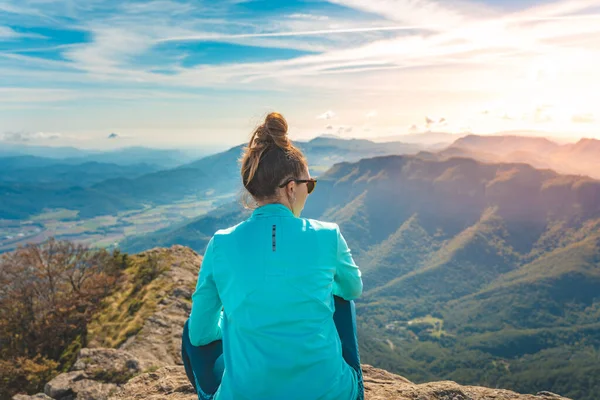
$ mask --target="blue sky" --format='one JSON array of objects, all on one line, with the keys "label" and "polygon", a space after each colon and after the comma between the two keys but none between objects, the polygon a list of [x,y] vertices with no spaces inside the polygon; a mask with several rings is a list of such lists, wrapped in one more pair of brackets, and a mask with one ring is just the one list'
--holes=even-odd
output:
[{"label": "blue sky", "polygon": [[[0,139],[35,144],[102,148],[135,145],[174,147],[241,143],[265,113],[277,109],[289,118],[292,138],[305,139],[328,132],[345,137],[377,137],[429,130],[486,133],[510,130],[534,130],[567,137],[600,137],[600,72],[600,0],[531,1],[339,0],[190,1],[0,0]],[[107,139],[112,132],[119,137]]]}]

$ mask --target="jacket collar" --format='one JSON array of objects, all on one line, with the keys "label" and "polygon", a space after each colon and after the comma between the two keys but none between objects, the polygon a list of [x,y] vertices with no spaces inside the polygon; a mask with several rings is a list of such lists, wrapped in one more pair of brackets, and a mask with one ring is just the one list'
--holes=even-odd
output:
[{"label": "jacket collar", "polygon": [[280,203],[270,203],[259,207],[254,210],[251,217],[266,216],[276,215],[279,216],[288,216],[295,217],[292,211],[286,206]]}]

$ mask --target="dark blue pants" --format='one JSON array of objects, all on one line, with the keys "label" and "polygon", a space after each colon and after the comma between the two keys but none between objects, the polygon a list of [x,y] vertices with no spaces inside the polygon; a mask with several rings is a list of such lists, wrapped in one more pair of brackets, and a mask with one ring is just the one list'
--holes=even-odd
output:
[{"label": "dark blue pants", "polygon": [[[189,340],[189,334],[188,321],[184,326],[182,341],[182,358],[187,376],[201,399],[209,400],[216,391],[220,385],[224,370],[222,340],[216,341],[204,346],[193,346]],[[356,324],[355,306],[353,301],[347,301],[334,295],[335,307],[334,320],[342,346],[342,355],[347,364],[357,372],[359,383],[359,392],[357,400],[364,400],[363,380],[358,347]]]}]

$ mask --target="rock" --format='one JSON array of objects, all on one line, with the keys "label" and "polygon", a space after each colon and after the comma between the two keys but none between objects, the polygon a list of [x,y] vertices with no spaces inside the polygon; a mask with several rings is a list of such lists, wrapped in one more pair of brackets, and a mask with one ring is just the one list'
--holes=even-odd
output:
[{"label": "rock", "polygon": [[[109,396],[117,392],[119,387],[113,383],[107,383],[90,379],[88,375],[83,371],[74,371],[65,373],[59,375],[45,385],[45,394],[51,398],[57,400],[107,400]],[[26,397],[24,400],[30,399]],[[39,397],[42,399],[45,397]]]},{"label": "rock", "polygon": [[108,398],[111,400],[135,399],[158,400],[168,399],[171,400],[197,400],[198,398],[185,373],[183,366],[168,366],[159,369],[155,372],[147,373],[137,376],[124,385],[120,392],[113,397]]},{"label": "rock", "polygon": [[83,371],[71,371],[73,372],[64,373],[57,376],[45,385],[44,392],[46,395],[54,399],[61,399],[73,396],[73,392],[72,387],[74,383],[88,377]]},{"label": "rock", "polygon": [[[511,391],[468,386],[462,386],[454,382],[447,381],[422,384],[415,384],[400,376],[363,364],[363,370],[365,386],[365,400],[372,400],[569,400],[547,392],[541,392],[536,395],[521,395]],[[157,400],[196,400],[197,398],[182,366],[170,366],[159,369],[155,372],[140,375],[131,380],[114,396],[108,400],[136,400],[140,399]]]},{"label": "rock", "polygon": [[541,391],[536,394],[536,396],[545,396],[549,398],[552,398],[561,399],[561,396],[557,394],[551,392],[545,391]]},{"label": "rock", "polygon": [[72,391],[74,395],[73,400],[107,400],[109,396],[116,393],[119,388],[116,384],[99,382],[94,380],[84,379],[74,383],[72,387]]},{"label": "rock", "polygon": [[16,395],[11,399],[16,400],[52,400],[52,398],[43,393],[37,393],[39,394],[31,395],[26,395],[18,394]]},{"label": "rock", "polygon": [[140,362],[135,356],[125,351],[115,349],[101,348],[90,349],[86,348],[80,350],[77,360],[72,369],[75,371],[83,371],[90,376],[96,375],[100,370],[106,375],[123,373],[132,375],[141,372]]},{"label": "rock", "polygon": [[119,348],[130,353],[139,359],[142,369],[181,364],[181,334],[183,326],[188,317],[191,310],[191,296],[193,292],[201,263],[202,257],[188,247],[175,245],[168,249],[155,248],[142,253],[149,255],[155,253],[163,255],[166,251],[171,264],[169,270],[165,273],[167,278],[173,282],[173,290],[170,295],[161,301],[156,312],[144,322],[142,329],[135,335],[126,340]]}]

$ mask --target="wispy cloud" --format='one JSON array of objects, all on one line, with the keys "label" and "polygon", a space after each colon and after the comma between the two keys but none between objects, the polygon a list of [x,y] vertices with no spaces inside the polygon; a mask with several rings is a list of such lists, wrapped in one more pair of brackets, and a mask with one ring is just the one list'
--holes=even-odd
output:
[{"label": "wispy cloud", "polygon": [[590,113],[586,113],[588,114],[576,114],[572,116],[572,122],[577,123],[592,123],[596,121],[594,114]]},{"label": "wispy cloud", "polygon": [[42,38],[40,39],[46,38],[42,35],[30,33],[26,33],[18,32],[11,28],[6,26],[0,26],[0,41],[5,40],[12,40],[20,38]]},{"label": "wispy cloud", "polygon": [[2,136],[2,140],[9,142],[18,143],[25,143],[43,140],[56,140],[61,137],[61,133],[37,132],[5,132]]},{"label": "wispy cloud", "polygon": [[358,33],[392,31],[410,31],[428,29],[433,26],[423,25],[416,26],[387,26],[377,27],[355,28],[333,29],[328,29],[305,31],[279,32],[261,33],[235,34],[231,35],[221,34],[213,34],[207,33],[200,35],[195,35],[175,37],[170,37],[157,40],[157,42],[184,41],[198,41],[221,40],[252,38],[279,37],[317,36],[324,36],[336,34]]},{"label": "wispy cloud", "polygon": [[[126,13],[105,18],[92,18],[87,24],[92,36],[92,42],[65,48],[63,67],[85,71],[93,79],[138,83],[155,82],[170,85],[214,86],[243,83],[248,84],[257,80],[290,77],[299,78],[288,82],[302,81],[306,85],[312,83],[300,77],[328,74],[371,73],[375,71],[394,71],[411,68],[429,68],[450,63],[476,64],[497,62],[510,55],[533,56],[541,51],[550,51],[548,44],[540,41],[581,33],[600,34],[598,19],[588,18],[589,23],[574,22],[569,19],[555,20],[551,18],[574,18],[560,13],[582,11],[597,3],[592,1],[562,2],[513,14],[501,15],[491,7],[480,3],[462,3],[458,6],[427,0],[398,1],[386,0],[335,0],[334,3],[381,15],[388,20],[406,25],[369,26],[365,27],[335,27],[328,16],[298,13],[290,16],[318,26],[330,25],[325,29],[287,31],[268,26],[258,30],[256,25],[245,23],[253,32],[238,26],[236,34],[208,25],[199,17],[180,20],[182,15],[192,14],[192,5],[169,1],[156,1],[148,3],[125,3],[120,7]],[[170,74],[156,73],[136,63],[136,59],[145,55],[158,44],[217,41],[251,44],[255,41],[272,46],[298,46],[293,43],[280,40],[313,37],[326,40],[333,35],[367,34],[372,32],[405,32],[406,34],[341,50],[329,49],[323,45],[302,45],[307,49],[317,50],[322,54],[300,57],[287,61],[276,61],[247,64],[241,60],[236,64],[214,67],[206,65],[185,68],[175,64],[166,67]],[[523,25],[535,20],[545,22],[529,28]]]},{"label": "wispy cloud", "polygon": [[0,87],[0,103],[18,103],[41,102],[54,102],[74,99],[77,96],[75,91],[60,89],[44,89],[22,88]]},{"label": "wispy cloud", "polygon": [[[600,0],[564,0],[528,7],[521,4],[508,6],[485,0],[452,2],[433,0],[341,0],[306,2],[292,11],[261,11],[235,0],[219,2],[135,1],[66,0],[62,1],[0,0],[0,12],[9,17],[0,28],[0,87],[0,101],[4,106],[55,102],[141,99],[145,101],[185,99],[204,101],[198,93],[222,90],[232,93],[270,93],[280,101],[287,101],[289,93],[326,94],[327,101],[314,105],[302,104],[309,119],[331,106],[337,111],[318,114],[318,119],[332,119],[347,124],[359,125],[365,121],[342,121],[342,105],[366,97],[362,110],[351,115],[357,119],[371,118],[374,125],[388,122],[389,109],[384,99],[400,102],[407,112],[401,124],[406,130],[416,115],[437,114],[456,122],[452,113],[427,105],[427,100],[460,98],[475,104],[482,99],[503,98],[508,102],[531,97],[528,104],[518,104],[519,110],[510,112],[511,123],[526,119],[533,123],[554,123],[567,99],[600,97],[592,88],[599,83],[595,67],[600,61]],[[585,107],[578,105],[562,119],[583,124]],[[556,105],[553,111],[534,109],[546,98]],[[68,33],[77,30],[85,33],[84,39],[68,41]],[[440,127],[440,118],[418,125]],[[486,120],[502,122],[501,115],[494,111],[494,117]],[[229,52],[232,57],[219,59],[219,55]],[[478,114],[480,107],[463,113]],[[457,104],[455,114],[461,113]]]},{"label": "wispy cloud", "polygon": [[453,5],[448,2],[425,0],[333,0],[333,2],[347,6],[382,15],[391,20],[409,24],[420,24],[424,21],[428,21],[429,24],[437,30],[442,31],[473,21],[474,17],[481,17],[483,12],[486,14],[491,14],[491,8],[486,7],[481,3],[469,2],[461,2],[459,6]]},{"label": "wispy cloud", "polygon": [[329,110],[324,113],[317,116],[317,119],[322,119],[329,120],[335,117],[336,115],[333,111]]}]

